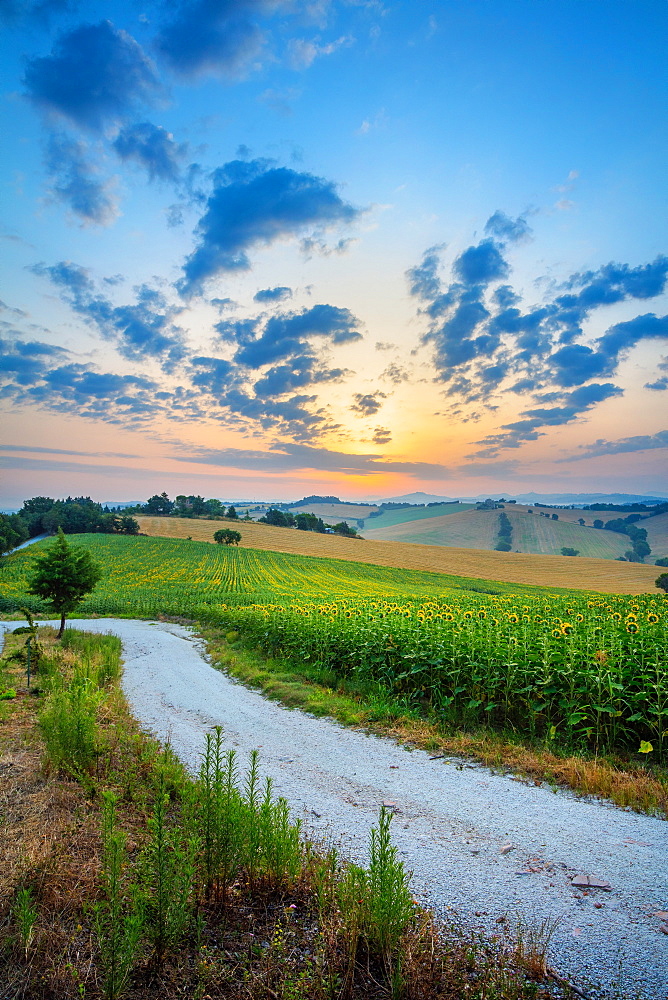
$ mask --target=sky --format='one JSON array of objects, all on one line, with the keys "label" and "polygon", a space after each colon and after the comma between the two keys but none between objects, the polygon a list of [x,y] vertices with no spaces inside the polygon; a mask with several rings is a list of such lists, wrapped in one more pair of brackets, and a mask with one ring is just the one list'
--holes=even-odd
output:
[{"label": "sky", "polygon": [[618,492],[668,495],[668,347],[665,167],[667,9],[663,0],[247,0],[3,0],[0,84],[2,202],[0,505],[11,508],[31,496],[89,495],[100,501],[140,500],[162,490],[231,499],[294,499],[315,493],[366,500],[421,491],[454,497],[496,492]]}]

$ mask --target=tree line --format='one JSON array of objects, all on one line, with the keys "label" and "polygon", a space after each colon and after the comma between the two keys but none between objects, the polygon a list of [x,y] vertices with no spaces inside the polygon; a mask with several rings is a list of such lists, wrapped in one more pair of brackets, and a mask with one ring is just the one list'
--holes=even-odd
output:
[{"label": "tree line", "polygon": [[90,533],[109,533],[135,535],[139,533],[139,526],[136,520],[125,511],[111,509],[83,496],[60,499],[40,496],[25,501],[20,511],[13,514],[0,514],[0,555],[10,551],[29,539],[42,534],[55,534],[60,527],[65,534]]}]

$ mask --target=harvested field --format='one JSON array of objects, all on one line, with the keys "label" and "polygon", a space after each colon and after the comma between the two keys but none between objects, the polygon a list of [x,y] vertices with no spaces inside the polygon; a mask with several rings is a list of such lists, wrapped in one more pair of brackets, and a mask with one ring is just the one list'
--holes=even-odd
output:
[{"label": "harvested field", "polygon": [[[655,591],[654,582],[659,572],[655,566],[589,558],[523,554],[383,541],[357,540],[256,524],[252,522],[240,522],[236,526],[242,535],[241,545],[250,548],[367,563],[375,565],[443,573],[460,576],[522,584],[604,592],[634,594]],[[231,526],[233,522],[153,517],[138,517],[142,532],[157,537],[188,538],[211,542],[217,528]]]}]

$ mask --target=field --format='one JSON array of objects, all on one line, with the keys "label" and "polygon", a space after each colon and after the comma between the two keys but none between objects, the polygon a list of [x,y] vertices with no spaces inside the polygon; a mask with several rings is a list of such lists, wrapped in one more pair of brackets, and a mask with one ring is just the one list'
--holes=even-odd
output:
[{"label": "field", "polygon": [[[372,540],[363,541],[244,522],[237,525],[242,535],[241,547],[363,563],[371,565],[430,572],[487,581],[489,587],[497,588],[497,584],[488,581],[501,581],[516,585],[542,587],[547,580],[552,587],[608,593],[637,594],[653,591],[659,569],[650,565],[623,563],[600,559],[511,553]],[[185,538],[211,542],[216,529],[232,526],[232,522],[152,517],[138,517],[142,532],[151,536]],[[446,515],[449,518],[464,518],[465,514]]]},{"label": "field", "polygon": [[[508,585],[481,586],[473,581],[422,572],[172,539],[100,535],[78,535],[74,543],[86,547],[106,570],[102,581],[80,607],[83,614],[142,616],[177,615],[238,631],[266,652],[313,662],[334,677],[346,677],[376,685],[457,724],[488,723],[599,751],[611,748],[637,749],[639,740],[650,741],[657,758],[663,758],[668,726],[668,673],[664,662],[668,637],[668,602],[658,593],[636,598],[566,594],[526,588],[517,596]],[[4,560],[1,611],[15,611],[23,604],[38,611],[38,602],[26,595],[26,574],[34,553],[22,551]]]},{"label": "field", "polygon": [[446,503],[423,508],[417,507],[383,511],[378,517],[365,517],[365,535],[367,530],[380,530],[400,524],[447,515],[458,513],[474,508],[475,504],[459,503]]},{"label": "field", "polygon": [[[512,545],[514,551],[522,553],[560,555],[562,546],[576,548],[581,557],[613,559],[623,555],[631,546],[630,538],[619,533],[579,525],[575,516],[582,517],[582,511],[558,511],[559,520],[543,517],[535,510],[530,515],[525,508],[506,506],[505,511],[513,527]],[[484,549],[494,549],[497,539],[499,511],[469,509],[450,514],[407,519],[376,528],[374,524],[382,518],[368,520],[362,534],[369,540],[401,541],[421,544]],[[652,532],[652,519],[647,524],[650,545],[661,556],[665,547],[660,529]],[[562,519],[562,514],[571,515]]]}]

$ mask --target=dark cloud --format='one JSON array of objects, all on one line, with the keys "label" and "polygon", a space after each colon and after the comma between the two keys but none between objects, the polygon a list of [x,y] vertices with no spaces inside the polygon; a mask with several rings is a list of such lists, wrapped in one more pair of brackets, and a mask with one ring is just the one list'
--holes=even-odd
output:
[{"label": "dark cloud", "polygon": [[148,171],[150,180],[158,179],[175,182],[180,178],[181,162],[187,151],[187,146],[175,143],[173,136],[161,127],[149,122],[141,122],[124,127],[119,133],[113,145],[118,155],[124,160],[132,160]]},{"label": "dark cloud", "polygon": [[658,366],[659,371],[667,372],[667,374],[658,378],[655,382],[647,383],[643,387],[654,391],[664,391],[668,390],[668,358],[665,358]]},{"label": "dark cloud", "polygon": [[485,227],[485,233],[501,241],[514,242],[523,242],[527,240],[531,237],[532,231],[524,216],[520,216],[513,220],[499,209],[487,220]]},{"label": "dark cloud", "polygon": [[210,304],[219,310],[220,313],[237,307],[237,303],[232,299],[228,297],[226,298],[214,298],[210,300]]},{"label": "dark cloud", "polygon": [[24,77],[28,97],[39,107],[48,113],[64,117],[78,126],[98,132],[107,126],[120,123],[133,113],[138,105],[152,101],[160,87],[152,65],[136,41],[123,30],[118,30],[107,20],[95,25],[83,24],[58,39],[50,56],[29,60]]},{"label": "dark cloud", "polygon": [[86,157],[86,145],[63,134],[52,134],[49,138],[47,149],[46,165],[52,179],[50,187],[51,193],[60,201],[68,205],[72,212],[85,222],[106,225],[113,221],[117,214],[117,206],[113,194],[113,182],[100,180],[97,167]]},{"label": "dark cloud", "polygon": [[491,239],[486,239],[475,245],[468,248],[454,260],[453,271],[456,277],[465,285],[486,285],[490,283],[507,277],[509,270],[508,264],[503,257],[501,245]]},{"label": "dark cloud", "polygon": [[440,266],[440,254],[445,248],[445,244],[437,244],[426,250],[420,263],[406,272],[409,285],[410,295],[431,303],[441,294],[441,283],[438,273]]},{"label": "dark cloud", "polygon": [[632,320],[616,324],[609,329],[599,340],[599,349],[607,357],[615,360],[624,352],[634,346],[643,339],[668,339],[668,316],[658,317],[651,312],[637,317]]},{"label": "dark cloud", "polygon": [[178,5],[175,15],[161,31],[156,40],[156,47],[171,69],[180,76],[187,78],[209,73],[235,78],[244,74],[263,46],[264,35],[256,19],[270,14],[284,4],[279,0],[189,0]]},{"label": "dark cloud", "polygon": [[578,453],[558,461],[562,463],[597,457],[624,453],[663,449],[668,448],[668,430],[664,430],[652,435],[638,435],[613,441],[607,441],[603,439],[599,439],[592,444],[580,446]]},{"label": "dark cloud", "polygon": [[384,370],[379,377],[382,381],[388,381],[396,385],[398,385],[409,380],[410,376],[407,370],[394,363],[390,363]]},{"label": "dark cloud", "polygon": [[46,276],[62,291],[63,297],[73,310],[101,332],[104,337],[113,341],[122,355],[131,360],[140,361],[148,357],[159,358],[167,371],[184,358],[183,331],[172,322],[178,310],[169,306],[161,293],[148,285],[141,285],[136,290],[136,302],[132,305],[117,306],[97,291],[88,271],[84,268],[69,262],[61,262],[50,267],[39,265],[32,269],[38,274]]},{"label": "dark cloud", "polygon": [[392,433],[388,428],[384,428],[379,426],[374,429],[373,437],[372,440],[374,444],[381,446],[389,443],[392,439]]},{"label": "dark cloud", "polygon": [[402,472],[416,477],[445,478],[451,473],[448,468],[438,464],[388,461],[376,454],[355,455],[302,444],[279,442],[268,450],[258,451],[229,448],[220,450],[201,450],[200,454],[178,455],[172,456],[179,461],[268,472],[295,471],[305,469],[320,471],[333,471],[354,475],[383,474],[389,472]]},{"label": "dark cloud", "polygon": [[285,286],[279,286],[260,290],[253,296],[255,302],[262,303],[266,303],[279,302],[292,297],[292,288]]},{"label": "dark cloud", "polygon": [[[430,247],[417,267],[408,272],[411,293],[420,303],[419,312],[429,323],[421,341],[432,349],[438,380],[444,383],[447,395],[469,402],[483,402],[488,409],[495,409],[494,395],[503,388],[519,394],[535,394],[534,402],[519,419],[483,441],[480,456],[490,457],[503,447],[514,448],[543,434],[540,428],[567,423],[605,399],[622,392],[610,382],[589,384],[591,380],[613,377],[626,351],[643,340],[668,338],[668,318],[648,313],[611,327],[593,343],[585,343],[585,324],[595,309],[622,301],[651,298],[665,290],[668,277],[668,258],[661,256],[649,264],[637,266],[611,263],[594,270],[575,273],[560,288],[551,287],[544,303],[526,308],[507,280],[509,272],[506,245],[528,235],[523,217],[514,221],[498,211],[487,223],[486,232],[495,235],[469,247],[454,260],[450,284],[440,278],[440,247]],[[668,389],[668,379],[661,378],[647,388]]]},{"label": "dark cloud", "polygon": [[253,386],[256,395],[262,397],[281,395],[293,390],[320,383],[340,380],[346,375],[351,373],[346,369],[336,368],[326,368],[320,365],[315,357],[306,355],[292,359],[288,363],[271,368]]},{"label": "dark cloud", "polygon": [[379,391],[373,393],[365,394],[357,393],[353,395],[354,404],[349,408],[354,412],[366,417],[375,415],[383,405],[382,401],[386,399],[387,395]]},{"label": "dark cloud", "polygon": [[234,360],[248,367],[257,368],[281,359],[311,353],[308,338],[325,337],[334,345],[362,339],[357,329],[358,320],[348,309],[336,307],[328,304],[318,304],[300,312],[278,314],[270,317],[261,328],[259,321],[239,321],[217,325],[220,333],[223,326],[228,339],[236,340],[239,346]]},{"label": "dark cloud", "polygon": [[334,184],[311,174],[275,166],[271,160],[234,160],[217,169],[213,175],[213,190],[208,200],[206,210],[198,225],[199,244],[186,262],[180,288],[184,295],[199,291],[206,280],[220,273],[248,270],[251,266],[248,251],[256,246],[266,246],[281,238],[293,235],[307,227],[325,227],[354,221],[359,212],[341,199]]}]

